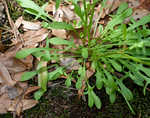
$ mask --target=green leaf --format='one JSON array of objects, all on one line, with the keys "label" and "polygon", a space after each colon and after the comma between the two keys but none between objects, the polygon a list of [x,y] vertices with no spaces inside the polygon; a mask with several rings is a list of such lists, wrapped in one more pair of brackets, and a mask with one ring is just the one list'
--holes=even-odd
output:
[{"label": "green leaf", "polygon": [[121,80],[118,80],[117,82],[119,86],[121,89],[120,93],[121,91],[121,93],[128,101],[133,99],[133,95],[131,91],[129,90],[131,89],[129,89],[123,84]]},{"label": "green leaf", "polygon": [[[38,86],[40,86],[45,92],[47,89],[48,75],[48,73],[47,68],[45,68],[45,71],[42,71],[38,73]],[[44,61],[40,61],[37,67],[38,70],[44,67],[46,67],[45,64],[45,62]]]},{"label": "green leaf", "polygon": [[80,74],[80,79],[83,80],[85,79],[86,75],[86,71],[85,67],[80,67],[78,71],[79,76]]},{"label": "green leaf", "polygon": [[146,83],[143,89],[143,94],[146,95],[146,89],[148,85],[149,83],[150,85],[150,82],[146,82]]},{"label": "green leaf", "polygon": [[128,48],[131,50],[135,48],[140,48],[144,47],[144,41],[140,41],[140,42],[135,43],[131,46]]},{"label": "green leaf", "polygon": [[76,87],[78,90],[81,89],[82,85],[82,81],[79,77],[76,83]]},{"label": "green leaf", "polygon": [[51,72],[49,72],[48,76],[48,80],[55,80],[59,78],[63,73],[63,68],[62,67],[58,67],[57,69]]},{"label": "green leaf", "polygon": [[93,107],[94,103],[94,101],[93,97],[91,93],[91,90],[88,90],[88,105],[90,108]]},{"label": "green leaf", "polygon": [[100,34],[101,33],[103,32],[103,26],[100,24],[98,28]]},{"label": "green leaf", "polygon": [[118,15],[122,13],[122,12],[128,8],[128,4],[126,3],[122,3],[118,9],[116,14],[118,14]]},{"label": "green leaf", "polygon": [[50,51],[49,51],[42,52],[45,54],[41,55],[43,60],[46,61],[50,61],[51,59],[50,55]]},{"label": "green leaf", "polygon": [[40,7],[31,0],[16,0],[22,7],[27,8],[28,8],[32,9],[36,11],[40,10]]},{"label": "green leaf", "polygon": [[109,94],[109,99],[112,105],[115,101],[116,99],[116,93],[113,93]]},{"label": "green leaf", "polygon": [[49,39],[49,42],[54,45],[73,45],[73,42],[71,41],[66,40],[56,37]]},{"label": "green leaf", "polygon": [[141,19],[132,25],[128,28],[128,31],[132,30],[138,27],[146,24],[150,22],[150,15],[148,15],[141,18]]},{"label": "green leaf", "polygon": [[37,91],[34,93],[34,97],[37,101],[38,100],[42,97],[45,92],[45,91],[41,89]]},{"label": "green leaf", "polygon": [[101,108],[102,104],[100,98],[95,94],[93,90],[92,89],[91,94],[94,100],[95,105],[99,110]]},{"label": "green leaf", "polygon": [[105,78],[104,77],[103,73],[101,71],[97,71],[95,77],[96,75],[96,86],[99,90],[100,89],[103,87],[103,83],[105,82],[103,82]]},{"label": "green leaf", "polygon": [[111,74],[111,73],[104,69],[105,70],[103,70],[107,78],[107,81],[105,81],[106,86],[112,89],[111,90],[113,93],[113,89],[114,90],[117,88],[116,83],[115,83]]},{"label": "green leaf", "polygon": [[41,7],[36,4],[31,0],[16,0],[24,9],[25,7],[25,11],[32,14],[36,16],[36,19],[40,17],[45,20],[47,20],[45,18],[47,17],[48,18],[52,20],[53,20],[44,10],[48,3],[45,4]]},{"label": "green leaf", "polygon": [[104,34],[107,30],[111,29],[109,30],[113,30],[114,26],[115,26],[122,23],[123,22],[125,18],[130,17],[128,16],[132,15],[132,10],[133,9],[129,8],[127,10],[122,13],[123,14],[118,15],[110,21],[108,23],[106,27],[105,26]]},{"label": "green leaf", "polygon": [[21,77],[21,81],[25,81],[33,78],[37,73],[36,71],[31,71],[29,72],[24,72],[22,76]]},{"label": "green leaf", "polygon": [[121,66],[116,60],[110,59],[109,60],[114,68],[119,72],[123,71],[122,70],[122,67]]},{"label": "green leaf", "polygon": [[65,85],[68,87],[72,86],[71,85],[71,77],[70,76],[68,77],[67,78],[65,82]]},{"label": "green leaf", "polygon": [[87,57],[88,59],[88,48],[82,48],[82,57],[86,59]]},{"label": "green leaf", "polygon": [[24,58],[33,53],[44,50],[51,50],[47,48],[27,48],[29,49],[24,49],[16,53],[16,58],[20,59]]},{"label": "green leaf", "polygon": [[135,83],[140,86],[144,86],[144,80],[139,77],[138,77],[134,75],[129,72],[129,76],[134,82]]},{"label": "green leaf", "polygon": [[150,69],[143,66],[144,65],[137,64],[139,65],[135,65],[138,69],[145,73],[149,78],[150,76]]},{"label": "green leaf", "polygon": [[[46,61],[50,61],[51,60],[51,56],[50,51],[45,50],[44,53],[45,53],[42,57],[43,60]],[[46,46],[44,47],[49,48],[49,41],[47,37],[46,42]]]},{"label": "green leaf", "polygon": [[74,8],[75,13],[79,16],[82,21],[83,23],[84,21],[84,15],[81,9],[81,8],[77,3],[73,2]]},{"label": "green leaf", "polygon": [[51,29],[61,29],[70,30],[74,30],[73,26],[70,24],[68,24],[64,22],[53,22],[51,23],[43,22],[42,25],[44,28]]},{"label": "green leaf", "polygon": [[58,9],[61,2],[61,0],[56,0],[56,11]]}]

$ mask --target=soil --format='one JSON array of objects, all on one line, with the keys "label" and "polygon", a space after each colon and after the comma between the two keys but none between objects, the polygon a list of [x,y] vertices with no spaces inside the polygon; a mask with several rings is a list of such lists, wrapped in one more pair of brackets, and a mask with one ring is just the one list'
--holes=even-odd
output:
[{"label": "soil", "polygon": [[[55,86],[49,87],[49,88],[47,92],[42,98],[39,102],[39,104],[33,108],[25,111],[21,116],[23,116],[20,118],[149,118],[150,116],[150,100],[149,95],[150,97],[150,92],[147,91],[146,96],[143,95],[143,90],[137,86],[133,84],[129,87],[133,92],[134,98],[130,103],[137,115],[133,115],[129,109],[123,97],[119,94],[117,95],[117,99],[115,103],[114,104],[110,104],[108,96],[106,94],[104,88],[100,91],[96,91],[99,96],[100,96],[102,103],[103,104],[101,109],[99,110],[95,108],[97,107],[90,108],[88,107],[87,102],[82,99],[79,100],[77,95],[77,91],[75,89],[71,88],[66,88],[63,80],[52,83]],[[13,114],[9,113],[4,115],[0,115],[0,118],[12,118],[12,115]]]}]

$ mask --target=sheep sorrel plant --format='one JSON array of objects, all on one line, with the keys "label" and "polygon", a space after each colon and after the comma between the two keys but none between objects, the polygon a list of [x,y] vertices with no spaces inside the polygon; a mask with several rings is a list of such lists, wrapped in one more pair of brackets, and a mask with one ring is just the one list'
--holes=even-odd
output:
[{"label": "sheep sorrel plant", "polygon": [[[103,8],[105,5],[105,0],[101,2],[99,0],[95,0],[91,3],[86,0],[81,1],[69,0],[74,6],[74,11],[80,19],[80,23],[83,30],[78,34],[78,29],[74,28],[71,23],[60,22],[56,22],[55,20],[50,21],[46,18],[49,18],[44,11],[39,13],[35,12],[38,17],[44,19],[42,26],[48,29],[62,29],[69,30],[75,33],[80,36],[81,41],[80,45],[75,45],[73,36],[67,40],[56,37],[48,38],[46,40],[46,46],[43,48],[40,47],[38,48],[27,49],[19,51],[16,55],[17,58],[24,58],[31,54],[36,57],[41,59],[36,70],[24,73],[21,79],[23,82],[32,78],[37,74],[38,80],[38,84],[41,88],[39,91],[35,92],[35,99],[39,99],[47,89],[47,82],[52,81],[58,79],[62,77],[62,75],[66,77],[66,81],[65,83],[68,88],[71,84],[75,84],[76,88],[80,96],[84,95],[88,95],[88,104],[90,108],[94,105],[99,109],[101,108],[101,104],[100,95],[94,92],[95,89],[100,90],[104,87],[107,94],[108,94],[110,102],[114,103],[116,99],[116,94],[117,92],[123,96],[132,113],[134,113],[129,101],[133,99],[133,95],[130,89],[123,83],[126,81],[132,80],[131,82],[143,87],[143,93],[146,94],[146,89],[150,81],[150,71],[148,67],[150,66],[149,58],[150,54],[150,30],[146,24],[150,22],[150,15],[143,17],[139,21],[135,21],[132,19],[128,25],[124,24],[124,20],[128,17],[132,15],[132,9],[128,7],[128,3],[122,3],[116,12],[116,14],[111,16],[112,19],[108,22],[106,26],[99,25],[100,36],[95,37],[95,29],[97,29],[99,18],[93,27],[93,19],[95,6],[101,3]],[[23,0],[17,0],[23,8],[24,7],[24,2],[32,1],[28,0],[22,1]],[[88,75],[88,70],[92,70],[94,76],[90,77]],[[56,4],[56,8],[58,8],[61,0],[57,0]],[[31,13],[32,11],[38,11],[31,7],[28,12]],[[83,8],[79,6],[78,2],[83,2]],[[56,63],[52,63],[47,66],[47,63],[52,61]],[[78,68],[73,69],[74,65]],[[57,48],[61,46],[65,48]],[[33,1],[32,4],[36,6]],[[49,69],[54,71],[48,71]]]}]

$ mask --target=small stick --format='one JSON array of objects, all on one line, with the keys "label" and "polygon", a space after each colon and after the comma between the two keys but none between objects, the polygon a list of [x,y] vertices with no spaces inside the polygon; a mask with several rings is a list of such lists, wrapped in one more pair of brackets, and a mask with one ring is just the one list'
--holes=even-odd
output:
[{"label": "small stick", "polygon": [[11,18],[9,12],[7,4],[5,0],[2,0],[2,1],[4,5],[5,9],[8,19],[9,23],[11,27],[16,40],[16,43],[15,44],[21,41],[22,41],[22,39],[18,30],[15,24]]}]

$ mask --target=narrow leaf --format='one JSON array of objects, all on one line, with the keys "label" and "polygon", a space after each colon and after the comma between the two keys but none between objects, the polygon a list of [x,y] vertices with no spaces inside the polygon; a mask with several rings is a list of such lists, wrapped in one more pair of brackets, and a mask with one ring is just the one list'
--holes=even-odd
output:
[{"label": "narrow leaf", "polygon": [[72,45],[74,43],[71,41],[66,40],[56,37],[49,39],[49,42],[54,45]]},{"label": "narrow leaf", "polygon": [[128,8],[128,4],[126,3],[122,3],[118,9],[117,12],[118,15],[122,13],[122,12]]},{"label": "narrow leaf", "polygon": [[109,59],[109,60],[114,68],[119,72],[123,71],[122,70],[122,68],[120,64],[116,61],[112,59]]},{"label": "narrow leaf", "polygon": [[20,59],[24,58],[33,53],[36,52],[44,50],[50,50],[47,48],[30,48],[28,49],[24,49],[16,53],[16,58]]},{"label": "narrow leaf", "polygon": [[88,105],[90,108],[93,107],[94,103],[94,100],[91,93],[91,90],[89,90],[88,93]]},{"label": "narrow leaf", "polygon": [[73,26],[70,24],[68,24],[64,22],[53,22],[51,23],[43,22],[42,25],[44,28],[51,29],[61,29],[70,30],[74,30]]},{"label": "narrow leaf", "polygon": [[45,91],[41,89],[37,91],[34,93],[34,98],[37,100],[39,100],[43,95]]},{"label": "narrow leaf", "polygon": [[21,81],[25,81],[33,78],[37,73],[36,71],[30,71],[32,72],[27,72],[23,73],[23,75],[21,77]]},{"label": "narrow leaf", "polygon": [[131,90],[127,88],[122,82],[123,81],[118,80],[117,82],[119,86],[121,89],[120,93],[121,91],[121,93],[128,101],[133,99],[133,95],[131,91],[129,91]]},{"label": "narrow leaf", "polygon": [[61,2],[61,0],[56,0],[56,11],[58,9]]},{"label": "narrow leaf", "polygon": [[109,95],[109,99],[112,104],[115,102],[116,98],[116,93],[112,93]]},{"label": "narrow leaf", "polygon": [[88,59],[88,48],[82,48],[82,57],[86,59],[87,57]]},{"label": "narrow leaf", "polygon": [[95,94],[93,90],[92,89],[91,93],[94,100],[95,106],[99,109],[100,109],[102,104],[100,98]]},{"label": "narrow leaf", "polygon": [[96,86],[99,90],[100,89],[103,87],[103,82],[105,78],[104,78],[102,74],[104,74],[102,72],[98,71],[97,72],[95,76],[96,76]]},{"label": "narrow leaf", "polygon": [[82,81],[79,77],[76,83],[76,87],[78,90],[81,89],[82,85]]}]

